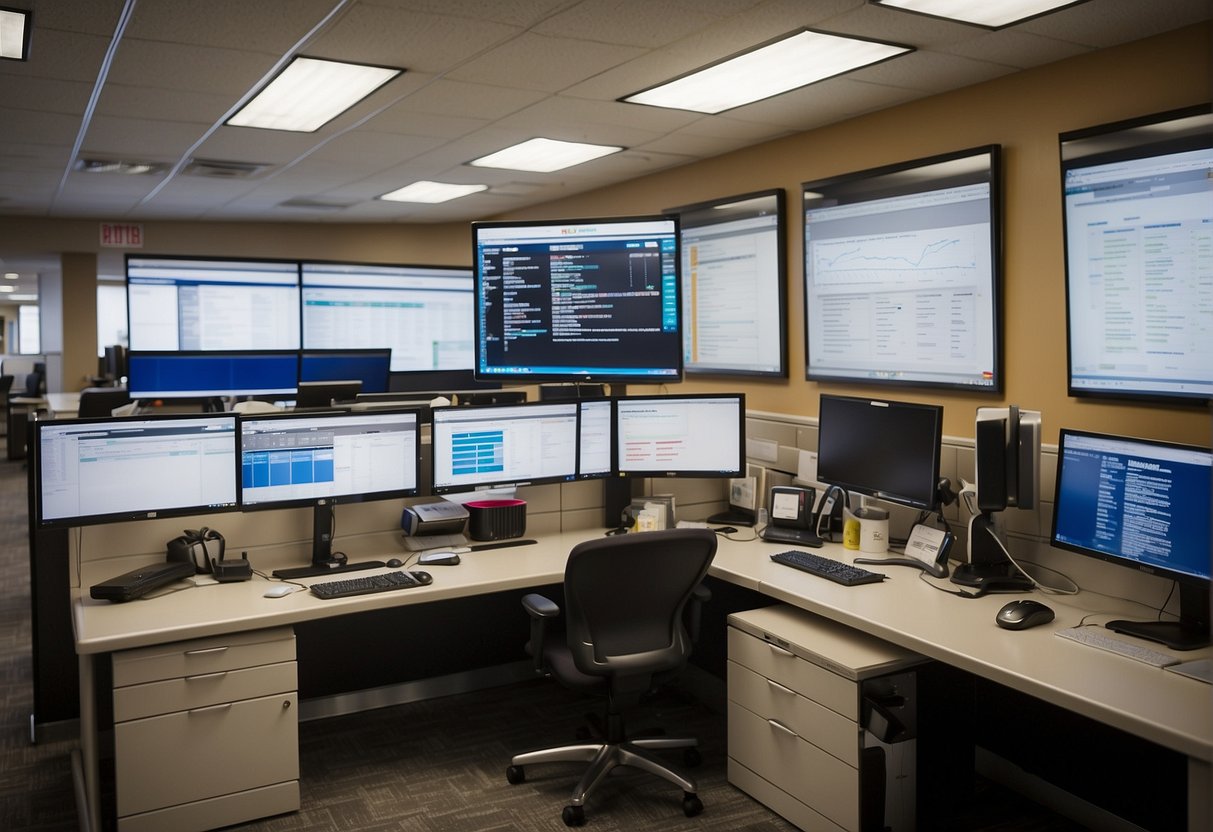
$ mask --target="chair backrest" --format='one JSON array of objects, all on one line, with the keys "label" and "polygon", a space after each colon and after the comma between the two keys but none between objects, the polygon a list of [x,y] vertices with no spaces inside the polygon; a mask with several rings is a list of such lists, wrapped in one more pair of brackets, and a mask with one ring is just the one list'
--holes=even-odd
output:
[{"label": "chair backrest", "polygon": [[567,641],[575,666],[583,673],[599,676],[636,676],[643,686],[647,677],[683,666],[692,647],[683,619],[683,611],[692,593],[704,577],[717,549],[716,533],[707,529],[673,529],[600,538],[579,544],[570,553],[564,577]]},{"label": "chair backrest", "polygon": [[36,370],[27,374],[25,378],[25,386],[24,395],[33,398],[41,397],[44,378],[44,373]]},{"label": "chair backrest", "polygon": [[129,403],[131,399],[128,392],[125,388],[87,388],[81,392],[78,408],[78,417],[110,417],[114,409]]},{"label": "chair backrest", "polygon": [[10,375],[0,375],[0,399],[6,400],[11,391],[12,386],[14,382],[14,376]]}]

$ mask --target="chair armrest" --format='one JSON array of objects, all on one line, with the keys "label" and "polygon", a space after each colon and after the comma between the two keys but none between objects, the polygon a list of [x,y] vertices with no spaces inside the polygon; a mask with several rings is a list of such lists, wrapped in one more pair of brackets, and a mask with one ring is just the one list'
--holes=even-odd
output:
[{"label": "chair armrest", "polygon": [[543,653],[543,647],[546,636],[547,620],[556,617],[561,613],[558,605],[544,596],[533,593],[523,597],[521,603],[531,619],[530,628],[530,639],[525,649],[533,656],[533,666],[537,675],[545,676],[548,672],[544,662]]}]

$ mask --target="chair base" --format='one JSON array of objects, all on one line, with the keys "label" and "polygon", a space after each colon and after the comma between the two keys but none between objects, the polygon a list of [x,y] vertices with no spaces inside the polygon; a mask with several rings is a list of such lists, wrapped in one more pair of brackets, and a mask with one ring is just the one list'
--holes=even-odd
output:
[{"label": "chair base", "polygon": [[695,794],[697,787],[694,781],[677,769],[649,756],[646,751],[677,749],[696,749],[699,742],[694,738],[654,737],[618,742],[589,742],[532,751],[514,755],[506,778],[512,783],[522,782],[525,776],[521,768],[527,765],[555,762],[590,762],[589,766],[574,790],[570,805],[579,816],[589,793],[617,766],[627,766],[639,769],[662,778],[682,789],[684,793],[684,810],[690,816],[701,811],[702,806]]}]

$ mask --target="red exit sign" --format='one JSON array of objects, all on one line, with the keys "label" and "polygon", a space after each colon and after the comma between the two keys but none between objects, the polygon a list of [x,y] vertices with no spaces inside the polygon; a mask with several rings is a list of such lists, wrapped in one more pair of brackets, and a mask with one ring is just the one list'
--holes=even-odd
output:
[{"label": "red exit sign", "polygon": [[100,228],[100,246],[106,247],[143,248],[143,229],[141,224],[101,223]]}]

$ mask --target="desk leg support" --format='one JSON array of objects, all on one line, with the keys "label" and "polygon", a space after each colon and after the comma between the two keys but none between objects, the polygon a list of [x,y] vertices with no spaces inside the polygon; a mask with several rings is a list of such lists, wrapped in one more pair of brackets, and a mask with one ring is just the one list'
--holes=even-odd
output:
[{"label": "desk leg support", "polygon": [[79,671],[79,721],[81,762],[84,784],[84,806],[77,807],[82,821],[82,830],[100,830],[99,767],[98,732],[96,706],[96,693],[94,689],[94,655],[80,655],[78,659]]},{"label": "desk leg support", "polygon": [[1189,756],[1188,769],[1188,832],[1201,832],[1205,830],[1213,829],[1213,767],[1208,762]]}]

